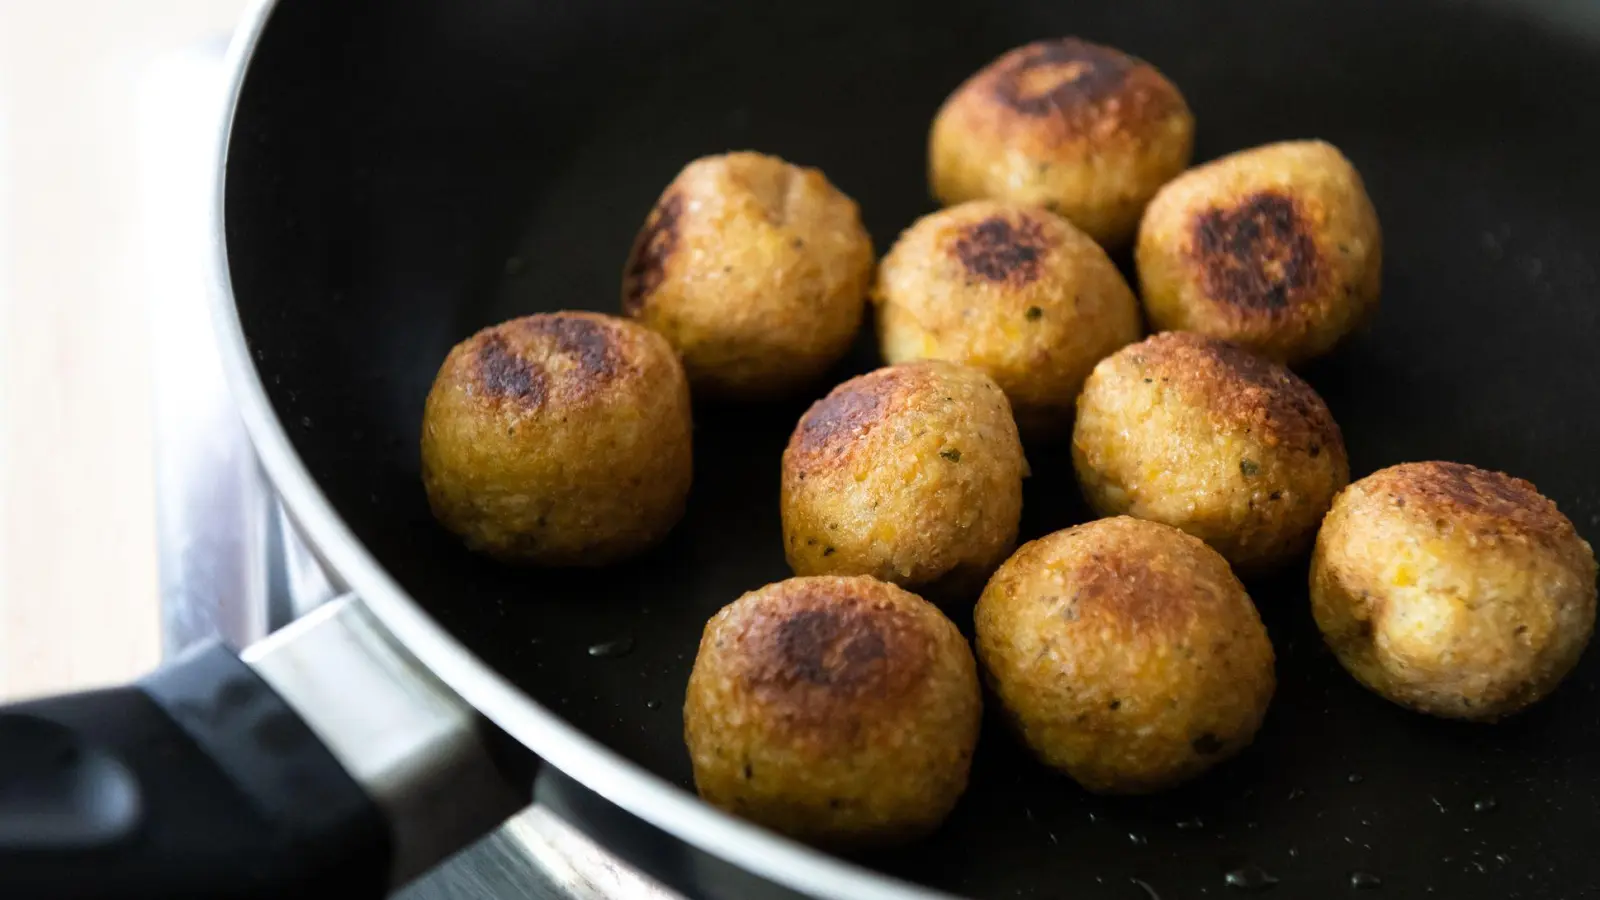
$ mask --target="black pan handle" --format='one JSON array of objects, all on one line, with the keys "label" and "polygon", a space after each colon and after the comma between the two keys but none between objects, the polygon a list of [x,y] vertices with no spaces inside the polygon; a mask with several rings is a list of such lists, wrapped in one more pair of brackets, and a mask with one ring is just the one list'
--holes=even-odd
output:
[{"label": "black pan handle", "polygon": [[244,659],[216,643],[196,648],[135,685],[0,706],[0,898],[164,898],[296,898],[299,890],[336,890],[341,898],[381,897],[503,821],[531,800],[531,757],[508,750],[484,722],[392,642],[357,600],[339,599],[247,650]]},{"label": "black pan handle", "polygon": [[315,884],[339,883],[354,897],[382,897],[387,889],[391,846],[384,820],[375,805],[308,728],[267,684],[225,647],[213,645],[180,659],[139,685],[70,695],[19,704],[0,711],[0,897],[286,897]]}]

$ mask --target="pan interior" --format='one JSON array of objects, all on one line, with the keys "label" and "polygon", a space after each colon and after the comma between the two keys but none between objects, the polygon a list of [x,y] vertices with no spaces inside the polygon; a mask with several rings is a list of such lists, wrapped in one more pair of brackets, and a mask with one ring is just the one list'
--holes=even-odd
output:
[{"label": "pan interior", "polygon": [[[1395,462],[1443,457],[1505,470],[1535,481],[1593,542],[1599,539],[1600,378],[1592,361],[1600,317],[1600,169],[1590,163],[1600,117],[1600,46],[1580,4],[1437,2],[991,3],[828,1],[797,4],[368,0],[337,4],[283,0],[264,34],[238,109],[227,179],[226,224],[232,279],[248,340],[279,417],[335,508],[402,585],[450,631],[540,702],[629,758],[679,785],[690,785],[678,707],[705,618],[744,591],[786,576],[776,508],[778,453],[809,398],[753,409],[697,407],[696,483],[687,517],[658,551],[601,572],[507,569],[469,555],[431,521],[418,481],[417,442],[422,399],[448,347],[479,327],[517,315],[566,307],[616,312],[623,257],[648,208],[681,164],[700,154],[751,147],[821,168],[859,202],[880,253],[914,217],[932,210],[923,179],[926,129],[938,102],[969,73],[1010,45],[1069,32],[1119,46],[1156,63],[1184,90],[1199,119],[1198,160],[1274,139],[1321,137],[1340,145],[1366,177],[1387,242],[1383,308],[1370,330],[1306,373],[1342,423],[1356,476]],[[1165,898],[1224,894],[1224,872],[1249,863],[1272,873],[1286,897],[1344,897],[1353,871],[1375,874],[1395,896],[1560,897],[1600,881],[1587,833],[1600,795],[1595,654],[1549,702],[1499,727],[1469,727],[1407,714],[1360,690],[1323,649],[1309,620],[1302,570],[1250,586],[1278,649],[1279,694],[1255,747],[1193,786],[1157,798],[1096,799],[1030,762],[996,722],[985,729],[969,793],[946,827],[924,843],[864,861],[915,881],[974,896],[1143,897],[1141,883]],[[1033,452],[1024,538],[1085,520],[1065,452]],[[867,335],[838,378],[874,365]],[[592,657],[591,645],[627,637],[628,655]]]}]

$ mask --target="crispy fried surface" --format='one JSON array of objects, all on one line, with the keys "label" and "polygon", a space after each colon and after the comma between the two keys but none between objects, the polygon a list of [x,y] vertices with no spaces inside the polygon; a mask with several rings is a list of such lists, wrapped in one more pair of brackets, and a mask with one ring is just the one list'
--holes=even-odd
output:
[{"label": "crispy fried surface", "polygon": [[1308,550],[1323,515],[1350,475],[1339,428],[1315,390],[1286,369],[1221,341],[1189,333],[1166,332],[1127,347],[1097,365],[1079,399],[1073,443],[1074,464],[1086,498],[1102,515],[1127,514],[1172,525],[1207,541],[1240,569],[1252,572],[1276,567]]},{"label": "crispy fried surface", "polygon": [[700,794],[714,805],[802,839],[832,846],[857,847],[900,842],[934,829],[963,793],[978,732],[981,703],[972,653],[954,625],[929,602],[871,577],[796,577],[746,594],[708,621],[690,679],[684,712],[685,734]]},{"label": "crispy fried surface", "polygon": [[797,425],[782,459],[781,504],[786,556],[796,574],[867,574],[915,589],[933,589],[941,599],[964,595],[969,599],[1015,544],[1021,509],[1021,484],[1026,464],[1006,397],[993,381],[975,369],[944,362],[928,361],[887,367],[847,381],[812,406]]},{"label": "crispy fried surface", "polygon": [[665,190],[640,231],[624,270],[622,292],[623,312],[665,335],[681,356],[695,389],[738,398],[762,398],[790,393],[811,383],[847,351],[859,327],[874,260],[870,238],[861,222],[856,204],[833,186],[819,170],[792,165],[775,157],[741,151],[691,161]]},{"label": "crispy fried surface", "polygon": [[1066,217],[1102,245],[1115,248],[1131,241],[1144,207],[1160,186],[1184,170],[1193,152],[1194,119],[1178,89],[1151,65],[1112,48],[1069,37],[1031,43],[1003,54],[956,89],[939,110],[929,137],[929,172],[933,194],[946,206],[983,198],[1046,206]]},{"label": "crispy fried surface", "polygon": [[1520,710],[1551,692],[1577,662],[1593,630],[1597,566],[1591,549],[1556,506],[1525,480],[1456,463],[1424,462],[1391,466],[1352,484],[1337,498],[1318,536],[1310,582],[1313,612],[1328,644],[1355,678],[1389,700],[1427,713],[1455,718],[1493,720]]},{"label": "crispy fried surface", "polygon": [[1004,389],[1025,437],[1046,440],[1069,432],[1074,401],[1094,363],[1140,335],[1137,299],[1103,250],[1071,223],[1039,207],[989,201],[972,201],[926,216],[909,227],[881,263],[873,293],[881,351],[890,363],[930,358],[960,362],[983,370]]},{"label": "crispy fried surface", "polygon": [[627,320],[589,313],[566,312],[528,316],[484,329],[451,349],[426,400],[421,447],[423,481],[434,516],[475,550],[506,561],[556,565],[597,565],[630,555],[661,539],[680,518],[692,478],[691,427],[687,384],[676,356],[660,336]]},{"label": "crispy fried surface", "polygon": [[1223,559],[1203,543],[1173,528],[1120,516],[1066,529],[1024,545],[997,571],[976,609],[977,646],[984,673],[1028,746],[1045,763],[1062,770],[1091,791],[1109,793],[1146,793],[1186,781],[1250,743],[1262,720],[1275,686],[1273,651],[1252,602]]},{"label": "crispy fried surface", "polygon": [[1142,295],[1152,328],[1194,331],[1230,340],[1277,360],[1294,365],[1327,352],[1375,311],[1381,287],[1382,241],[1378,218],[1357,171],[1336,148],[1319,140],[1272,144],[1236,153],[1190,170],[1167,184],[1150,203],[1140,227],[1136,256]]}]

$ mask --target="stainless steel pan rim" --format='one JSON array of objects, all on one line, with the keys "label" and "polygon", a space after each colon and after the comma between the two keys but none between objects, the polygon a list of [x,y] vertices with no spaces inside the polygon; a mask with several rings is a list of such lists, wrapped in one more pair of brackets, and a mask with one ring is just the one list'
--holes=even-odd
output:
[{"label": "stainless steel pan rim", "polygon": [[277,0],[253,0],[231,41],[226,60],[229,82],[215,146],[215,180],[210,217],[213,318],[226,377],[257,453],[274,486],[316,549],[400,643],[462,698],[544,760],[632,814],[702,850],[795,891],[840,900],[922,900],[949,896],[870,871],[771,833],[710,807],[693,795],[617,755],[547,710],[497,675],[433,621],[367,551],[330,504],[295,451],[275,413],[251,358],[232,292],[224,227],[227,150],[244,74]]}]

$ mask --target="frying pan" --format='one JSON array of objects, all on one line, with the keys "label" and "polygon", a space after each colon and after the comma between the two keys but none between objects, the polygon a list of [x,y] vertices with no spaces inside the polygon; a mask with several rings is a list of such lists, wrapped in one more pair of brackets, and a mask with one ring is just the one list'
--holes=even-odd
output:
[{"label": "frying pan", "polygon": [[[324,561],[359,595],[239,663],[215,650],[121,692],[48,700],[0,714],[5,771],[74,770],[90,756],[133,775],[159,835],[74,842],[19,835],[18,796],[46,809],[49,791],[0,790],[0,878],[58,896],[121,891],[203,896],[342,881],[371,892],[409,876],[525,802],[528,751],[684,845],[691,861],[669,877],[693,896],[754,896],[769,889],[832,897],[1190,898],[1227,894],[1228,877],[1297,898],[1342,897],[1368,887],[1396,897],[1559,898],[1600,895],[1600,857],[1591,847],[1600,799],[1600,664],[1593,653],[1544,704],[1495,727],[1411,715],[1359,689],[1322,646],[1308,614],[1303,565],[1249,586],[1278,651],[1279,692],[1255,745],[1194,784],[1153,798],[1099,799],[1031,761],[994,721],[986,723],[966,796],[941,831],[899,851],[847,859],[823,855],[720,814],[694,800],[679,708],[703,622],[741,592],[786,576],[777,511],[778,454],[809,397],[755,407],[696,405],[696,481],[686,517],[660,548],[616,568],[554,571],[506,568],[470,554],[431,520],[419,483],[417,443],[423,397],[448,347],[481,326],[535,311],[576,308],[616,312],[623,257],[650,204],[681,165],[698,155],[750,147],[820,168],[859,203],[879,251],[930,204],[923,169],[927,127],[938,104],[964,77],[1009,46],[1068,33],[1118,46],[1157,64],[1184,90],[1199,119],[1197,161],[1275,139],[1322,137],[1340,146],[1361,170],[1385,228],[1384,303],[1374,324],[1305,372],[1341,422],[1356,476],[1402,460],[1455,459],[1528,477],[1598,542],[1600,266],[1600,11],[1578,2],[1219,0],[1211,3],[834,0],[779,5],[693,0],[652,4],[619,0],[283,0],[259,6],[235,42],[236,92],[219,185],[219,327],[234,387],[268,471]],[[377,779],[340,723],[396,703],[397,685],[425,697],[439,741],[414,764]],[[165,803],[163,791],[201,795],[207,764],[269,824],[270,859],[289,875],[231,869],[223,842],[173,835],[198,823],[218,834],[221,803]],[[1023,530],[1028,539],[1087,519],[1063,448],[1031,448]],[[163,712],[188,735],[194,784],[139,756],[152,739],[105,734]],[[78,747],[50,770],[23,724]],[[869,334],[832,380],[875,365]],[[309,796],[328,798],[317,822],[285,809]],[[293,756],[300,777],[248,774]],[[172,851],[210,868],[177,878]],[[222,713],[254,703],[254,731]],[[704,873],[745,872],[735,888]],[[235,684],[231,707],[210,687]],[[275,727],[281,752],[260,749]]]}]

